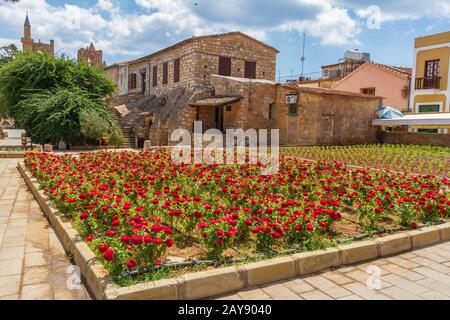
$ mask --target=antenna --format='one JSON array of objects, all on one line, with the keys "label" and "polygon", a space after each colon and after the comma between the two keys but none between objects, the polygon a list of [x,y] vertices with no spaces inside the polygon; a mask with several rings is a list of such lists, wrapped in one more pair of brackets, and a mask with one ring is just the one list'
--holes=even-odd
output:
[{"label": "antenna", "polygon": [[301,60],[302,67],[301,72],[301,77],[303,80],[304,72],[304,66],[306,58],[305,55],[305,51],[306,37],[306,33],[303,33],[303,44]]}]

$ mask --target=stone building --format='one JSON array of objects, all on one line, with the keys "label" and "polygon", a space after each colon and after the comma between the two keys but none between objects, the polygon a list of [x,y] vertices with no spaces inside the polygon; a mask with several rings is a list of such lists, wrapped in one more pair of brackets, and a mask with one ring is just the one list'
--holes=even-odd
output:
[{"label": "stone building", "polygon": [[[345,144],[376,142],[376,131],[371,124],[378,106],[382,104],[382,98],[378,96],[324,89],[303,87],[296,85],[283,85],[275,83],[277,50],[259,41],[239,32],[223,34],[191,38],[140,59],[107,67],[104,71],[118,86],[117,95],[108,100],[113,112],[119,117],[123,132],[130,137],[130,146],[142,147],[145,140],[150,140],[153,145],[171,145],[170,136],[173,131],[180,128],[193,131],[195,121],[202,121],[204,131],[217,128],[223,132],[227,129],[280,129],[280,144],[287,145]],[[296,103],[287,103],[286,96],[293,96]]]},{"label": "stone building", "polygon": [[52,56],[54,55],[54,40],[50,40],[50,44],[42,43],[39,38],[38,42],[35,42],[31,35],[31,26],[29,18],[27,13],[24,25],[24,35],[22,39],[21,38],[23,52],[39,52],[37,51],[45,52]]},{"label": "stone building", "polygon": [[214,88],[214,96],[223,98],[208,98],[191,103],[191,121],[198,120],[203,121],[203,129],[217,128],[223,131],[227,129],[280,129],[280,144],[293,146],[312,145],[359,144],[376,142],[376,129],[370,124],[376,116],[376,110],[382,103],[382,96],[367,95],[344,91],[305,87],[287,84],[278,84],[274,82],[265,80],[254,80],[217,76],[212,76],[211,83]]},{"label": "stone building", "polygon": [[228,76],[275,80],[276,70],[276,57],[278,50],[240,32],[233,32],[223,34],[193,37],[139,59],[110,66],[104,71],[108,74],[115,74],[119,76],[112,79],[118,86],[118,94],[123,95],[133,93],[143,94],[147,96],[165,94],[176,88],[183,87],[190,88],[208,85],[212,74],[218,74]]},{"label": "stone building", "polygon": [[88,47],[79,49],[77,55],[77,59],[79,62],[81,61],[93,66],[94,66],[100,69],[106,67],[106,63],[103,60],[103,54],[102,50],[96,50],[94,45],[91,41],[91,43]]}]

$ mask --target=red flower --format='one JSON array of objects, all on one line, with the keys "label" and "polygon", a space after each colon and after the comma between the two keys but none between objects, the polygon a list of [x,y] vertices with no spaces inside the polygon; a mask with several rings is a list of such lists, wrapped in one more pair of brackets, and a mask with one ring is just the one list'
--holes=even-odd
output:
[{"label": "red flower", "polygon": [[159,259],[155,259],[154,261],[154,265],[157,266],[161,265],[162,263],[163,262]]},{"label": "red flower", "polygon": [[129,236],[122,236],[120,239],[120,241],[127,244],[130,243],[131,239]]},{"label": "red flower", "polygon": [[109,248],[109,245],[105,244],[100,246],[99,247],[99,251],[102,253],[106,252]]},{"label": "red flower", "polygon": [[90,235],[86,237],[85,241],[88,242],[92,242],[94,240],[94,236]]},{"label": "red flower", "polygon": [[145,236],[144,239],[144,243],[147,244],[151,244],[153,242],[153,238],[150,236]]},{"label": "red flower", "polygon": [[119,220],[115,220],[112,222],[112,226],[115,227],[120,225],[121,224]]},{"label": "red flower", "polygon": [[312,232],[314,230],[314,226],[310,223],[309,222],[306,226],[306,229],[308,232]]},{"label": "red flower", "polygon": [[218,230],[217,229],[216,234],[218,237],[223,237],[224,233],[224,231],[222,230]]},{"label": "red flower", "polygon": [[137,265],[136,261],[132,260],[128,260],[130,261],[127,261],[126,265],[127,267],[127,269],[131,270],[136,268]]},{"label": "red flower", "polygon": [[137,245],[141,245],[143,242],[143,238],[142,236],[134,235],[133,234],[131,241],[132,239],[133,244],[139,246]]},{"label": "red flower", "polygon": [[200,229],[205,229],[207,227],[207,223],[202,221],[201,223],[200,221],[198,225]]},{"label": "red flower", "polygon": [[412,229],[417,229],[418,227],[417,223],[416,222],[412,222],[410,226]]},{"label": "red flower", "polygon": [[88,214],[86,213],[81,213],[83,214],[80,214],[79,218],[81,218],[79,219],[83,221],[87,219],[88,219]]},{"label": "red flower", "polygon": [[171,248],[174,244],[174,240],[172,239],[167,239],[165,242],[167,247]]},{"label": "red flower", "polygon": [[115,257],[115,253],[114,250],[110,249],[105,252],[104,252],[103,256],[106,261],[110,262],[114,261]]}]

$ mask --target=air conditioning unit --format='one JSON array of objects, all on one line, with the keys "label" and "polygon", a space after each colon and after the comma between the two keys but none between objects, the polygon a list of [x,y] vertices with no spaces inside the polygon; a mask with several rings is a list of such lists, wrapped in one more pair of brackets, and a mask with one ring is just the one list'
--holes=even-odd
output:
[{"label": "air conditioning unit", "polygon": [[290,105],[294,104],[298,104],[298,94],[288,94],[290,95],[286,95],[285,102],[286,100],[286,104]]}]

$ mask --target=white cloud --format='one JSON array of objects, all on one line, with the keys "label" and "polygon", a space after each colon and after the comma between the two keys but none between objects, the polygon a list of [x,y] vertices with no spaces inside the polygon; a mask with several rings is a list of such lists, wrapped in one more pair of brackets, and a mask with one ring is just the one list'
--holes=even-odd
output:
[{"label": "white cloud", "polygon": [[368,14],[367,7],[374,4],[381,6],[383,20],[404,19],[412,19],[422,15],[435,15],[444,19],[450,15],[450,4],[446,1],[431,0],[395,1],[349,0],[232,0],[222,1],[200,0],[134,0],[139,9],[131,13],[128,8],[120,8],[121,2],[112,0],[98,0],[93,8],[79,5],[52,5],[45,0],[23,0],[16,4],[6,4],[0,0],[0,41],[0,45],[12,38],[20,39],[26,10],[29,10],[34,38],[47,42],[51,39],[55,40],[57,48],[74,57],[79,47],[84,47],[92,41],[109,56],[121,55],[132,57],[143,55],[191,36],[238,30],[264,41],[268,41],[272,32],[289,31],[307,32],[314,42],[330,45],[345,46],[359,43],[358,36],[361,32]]},{"label": "white cloud", "polygon": [[98,0],[97,5],[100,9],[108,11],[114,8],[114,4],[109,0]]}]

